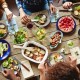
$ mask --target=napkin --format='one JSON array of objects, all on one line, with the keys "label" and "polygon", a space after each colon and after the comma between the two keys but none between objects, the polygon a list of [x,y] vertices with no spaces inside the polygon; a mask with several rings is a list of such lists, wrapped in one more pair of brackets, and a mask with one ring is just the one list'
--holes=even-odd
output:
[{"label": "napkin", "polygon": [[80,64],[80,48],[79,47],[75,47],[71,49],[70,48],[71,56],[74,57],[76,60],[77,58],[77,64]]},{"label": "napkin", "polygon": [[21,66],[21,70],[24,78],[27,79],[33,76],[34,76],[34,74],[30,64],[28,60],[25,60],[20,63],[22,63],[31,71],[27,71],[23,66]]}]

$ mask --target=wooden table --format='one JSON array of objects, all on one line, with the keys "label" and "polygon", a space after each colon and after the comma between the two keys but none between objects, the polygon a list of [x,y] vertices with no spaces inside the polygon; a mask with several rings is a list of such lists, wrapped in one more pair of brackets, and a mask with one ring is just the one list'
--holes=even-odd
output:
[{"label": "wooden table", "polygon": [[[73,40],[74,44],[74,48],[75,46],[80,46],[80,45],[79,45],[80,41],[78,38],[78,31],[80,27],[79,22],[78,24],[78,20],[75,19],[76,23],[76,28],[75,32],[71,34],[65,35],[64,36],[62,40],[62,42],[57,48],[52,50],[50,49],[48,43],[49,45],[49,35],[53,32],[57,30],[56,27],[56,23],[51,23],[46,27],[45,28],[45,29],[47,33],[45,39],[41,41],[40,42],[36,40],[36,38],[33,33],[34,29],[36,32],[38,29],[39,28],[34,25],[35,26],[31,29],[26,28],[28,27],[23,27],[25,26],[21,24],[20,17],[15,18],[16,21],[18,26],[21,27],[25,28],[27,30],[28,34],[28,40],[33,40],[38,42],[47,47],[49,52],[50,53],[54,51],[60,51],[61,48],[65,48],[69,53],[69,47],[67,45],[67,41],[69,40]],[[13,56],[20,60],[21,61],[25,60],[25,59],[21,54],[21,53],[20,49],[14,49],[13,46],[13,35],[8,35],[5,40],[6,40],[10,43],[11,47],[11,56]],[[35,76],[39,75],[39,72],[37,66],[38,68],[38,64],[37,64],[30,62],[35,75]],[[60,16],[69,15],[71,16],[71,13],[70,12],[66,12],[62,13],[64,12],[59,12],[59,14]],[[0,80],[6,80],[2,74],[0,72]],[[37,13],[45,13],[47,14],[47,11],[42,11],[40,12]],[[34,15],[33,13],[31,17],[33,17],[38,14],[36,13],[34,13]],[[5,20],[1,21],[0,22],[6,23],[5,22]],[[62,7],[58,7],[58,9],[62,9]],[[22,79],[20,80],[24,80],[23,76],[22,78],[21,76]]]}]

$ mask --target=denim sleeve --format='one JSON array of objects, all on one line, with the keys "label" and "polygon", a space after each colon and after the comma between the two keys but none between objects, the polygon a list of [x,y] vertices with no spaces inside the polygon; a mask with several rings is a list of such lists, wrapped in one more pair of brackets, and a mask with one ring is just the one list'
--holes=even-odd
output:
[{"label": "denim sleeve", "polygon": [[53,0],[48,0],[49,3],[53,3]]},{"label": "denim sleeve", "polygon": [[20,7],[22,7],[22,0],[15,0],[16,2],[16,4],[19,10]]}]

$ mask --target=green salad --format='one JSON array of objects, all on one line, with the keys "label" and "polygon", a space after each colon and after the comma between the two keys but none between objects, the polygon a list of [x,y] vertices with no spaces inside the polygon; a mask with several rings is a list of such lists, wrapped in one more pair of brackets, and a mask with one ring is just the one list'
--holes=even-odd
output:
[{"label": "green salad", "polygon": [[19,31],[15,33],[14,38],[15,38],[14,41],[15,44],[20,44],[24,43],[27,38],[27,32],[21,29],[20,31],[19,29]]},{"label": "green salad", "polygon": [[3,61],[2,66],[4,68],[10,69],[16,71],[17,71],[19,67],[18,66],[18,61],[15,59],[11,57],[10,56],[7,60]]}]

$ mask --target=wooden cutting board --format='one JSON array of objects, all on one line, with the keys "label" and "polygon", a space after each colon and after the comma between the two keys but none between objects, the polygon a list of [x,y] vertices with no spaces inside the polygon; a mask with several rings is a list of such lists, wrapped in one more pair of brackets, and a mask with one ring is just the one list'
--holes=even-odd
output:
[{"label": "wooden cutting board", "polygon": [[33,76],[34,76],[34,74],[30,64],[28,60],[25,60],[20,63],[22,63],[31,71],[26,70],[22,65],[21,68],[22,74],[25,79],[27,79]]}]

